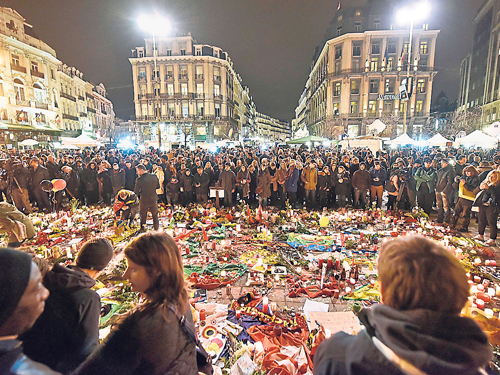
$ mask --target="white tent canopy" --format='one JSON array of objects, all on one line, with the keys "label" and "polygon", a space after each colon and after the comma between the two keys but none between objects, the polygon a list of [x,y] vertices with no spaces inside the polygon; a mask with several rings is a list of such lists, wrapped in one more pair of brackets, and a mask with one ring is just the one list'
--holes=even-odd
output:
[{"label": "white tent canopy", "polygon": [[303,129],[299,129],[294,135],[294,139],[304,138],[305,137],[309,136],[309,132],[306,125],[305,125]]},{"label": "white tent canopy", "polygon": [[500,122],[495,122],[491,124],[487,131],[488,134],[493,137],[497,137],[500,136]]},{"label": "white tent canopy", "polygon": [[38,141],[31,139],[26,139],[21,142],[20,141],[20,145],[25,146],[31,146],[38,145],[39,143]]},{"label": "white tent canopy", "polygon": [[367,129],[370,134],[378,134],[382,132],[386,129],[386,125],[379,119],[376,119],[371,125],[367,126]]},{"label": "white tent canopy", "polygon": [[75,138],[72,138],[62,137],[62,144],[65,145],[75,145],[81,147],[93,147],[98,146],[101,144],[99,142],[95,140],[84,134],[83,134]]},{"label": "white tent canopy", "polygon": [[446,146],[448,142],[452,142],[449,140],[448,140],[438,133],[428,140],[427,143],[431,146]]},{"label": "white tent canopy", "polygon": [[406,133],[405,133],[392,140],[391,141],[391,146],[392,144],[401,145],[412,145],[416,142],[414,140],[409,137]]},{"label": "white tent canopy", "polygon": [[486,134],[479,130],[477,130],[472,133],[464,137],[457,139],[457,143],[464,146],[469,147],[473,146],[475,147],[494,148],[498,143],[498,139],[490,136]]}]

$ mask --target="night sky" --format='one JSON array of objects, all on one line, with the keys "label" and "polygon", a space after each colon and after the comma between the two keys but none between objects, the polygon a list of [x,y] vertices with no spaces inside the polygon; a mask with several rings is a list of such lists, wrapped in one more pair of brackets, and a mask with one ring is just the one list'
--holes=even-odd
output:
[{"label": "night sky", "polygon": [[[314,48],[321,40],[338,5],[338,0],[173,0],[158,1],[144,0],[0,0],[0,5],[14,8],[32,25],[38,36],[56,50],[57,57],[68,65],[76,67],[84,73],[84,79],[97,84],[101,82],[107,87],[110,99],[114,102],[116,117],[128,120],[134,113],[131,66],[128,60],[134,47],[143,45],[144,34],[137,27],[135,21],[137,15],[156,8],[171,19],[178,32],[191,32],[198,42],[218,46],[229,53],[236,71],[241,75],[244,85],[248,86],[259,111],[274,117],[289,121],[294,117],[294,111],[306,81]],[[436,66],[439,70],[434,86],[434,97],[443,89],[452,101],[458,97],[460,62],[471,49],[472,31],[471,23],[483,0],[432,0],[433,16],[429,23],[431,28],[441,30],[437,44]]]}]

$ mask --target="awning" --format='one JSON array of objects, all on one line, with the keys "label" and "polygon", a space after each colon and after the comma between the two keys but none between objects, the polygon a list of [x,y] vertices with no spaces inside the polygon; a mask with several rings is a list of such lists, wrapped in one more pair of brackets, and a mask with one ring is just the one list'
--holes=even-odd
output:
[{"label": "awning", "polygon": [[47,126],[39,125],[35,125],[35,128],[38,130],[45,132],[62,133],[62,130],[54,128]]},{"label": "awning", "polygon": [[14,124],[2,122],[0,122],[0,130],[18,131],[33,132],[43,133],[45,134],[50,133],[54,134],[63,132],[61,130],[46,126],[40,125],[35,126],[18,124]]}]

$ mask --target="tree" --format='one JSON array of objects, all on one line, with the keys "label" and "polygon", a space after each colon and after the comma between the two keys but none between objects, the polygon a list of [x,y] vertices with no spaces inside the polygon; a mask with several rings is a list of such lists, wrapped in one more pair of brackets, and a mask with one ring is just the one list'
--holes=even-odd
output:
[{"label": "tree", "polygon": [[386,126],[385,130],[379,134],[380,137],[384,137],[395,138],[397,135],[397,127],[400,121],[400,117],[395,115],[393,113],[389,114],[385,114],[379,118]]},{"label": "tree", "polygon": [[341,117],[336,116],[334,117],[329,117],[319,124],[314,127],[312,132],[310,128],[310,134],[316,135],[322,137],[330,139],[338,139],[338,135],[343,135],[345,132],[345,125],[348,120]]},{"label": "tree", "polygon": [[455,137],[459,132],[463,131],[468,134],[479,128],[481,124],[482,113],[482,109],[480,106],[476,106],[469,109],[461,111],[457,110],[452,113],[451,118],[451,122],[445,123],[443,127],[439,129],[443,136],[451,136]]},{"label": "tree", "polygon": [[224,120],[216,120],[214,123],[214,132],[216,128],[216,135],[221,139],[232,139],[236,137],[237,133],[237,125],[232,123],[232,121]]}]

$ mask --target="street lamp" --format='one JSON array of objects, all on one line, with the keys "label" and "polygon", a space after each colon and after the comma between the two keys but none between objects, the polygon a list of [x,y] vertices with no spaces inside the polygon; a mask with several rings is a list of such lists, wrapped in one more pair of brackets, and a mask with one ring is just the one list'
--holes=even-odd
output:
[{"label": "street lamp", "polygon": [[161,138],[160,115],[160,109],[158,104],[159,100],[159,91],[158,87],[159,73],[157,69],[157,59],[156,36],[164,36],[168,35],[171,29],[171,24],[169,20],[156,12],[150,15],[143,14],[138,17],[137,22],[138,26],[144,31],[152,35],[153,43],[154,73],[154,78],[153,82],[154,88],[155,120],[156,118],[158,133],[158,149],[161,150]]},{"label": "street lamp", "polygon": [[[430,4],[426,1],[422,1],[420,2],[416,2],[405,7],[400,9],[396,14],[397,22],[403,25],[410,25],[410,34],[408,50],[408,64],[407,68],[406,81],[409,85],[410,70],[412,59],[413,30],[415,22],[423,21],[429,16],[431,8]],[[406,107],[404,112],[404,116],[403,133],[406,133],[407,129],[407,122],[408,102],[412,99],[408,98],[406,102]]]}]

